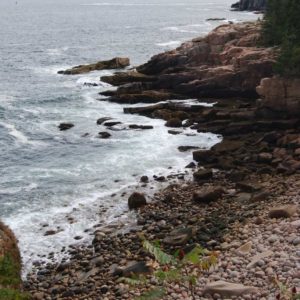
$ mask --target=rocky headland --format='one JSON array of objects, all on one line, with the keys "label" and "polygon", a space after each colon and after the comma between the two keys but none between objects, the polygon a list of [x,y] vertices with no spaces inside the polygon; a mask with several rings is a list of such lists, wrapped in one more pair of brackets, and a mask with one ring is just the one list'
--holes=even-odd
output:
[{"label": "rocky headland", "polygon": [[[223,135],[223,141],[208,150],[194,149],[188,145],[180,147],[179,151],[191,151],[191,162],[177,180],[170,179],[168,186],[151,197],[136,192],[128,198],[129,209],[136,209],[136,224],[128,228],[118,224],[95,226],[91,245],[72,246],[66,249],[69,257],[60,262],[44,264],[36,262],[31,274],[27,276],[25,287],[35,300],[68,299],[134,299],[145,290],[159,284],[151,274],[155,266],[148,264],[152,258],[142,247],[140,233],[149,241],[160,240],[165,251],[172,253],[179,249],[187,251],[197,244],[218,254],[217,266],[207,271],[197,280],[196,291],[193,297],[178,284],[167,285],[167,295],[162,299],[275,299],[279,294],[278,282],[282,283],[288,293],[300,288],[299,216],[300,160],[300,129],[299,108],[300,98],[298,81],[274,77],[273,65],[277,55],[277,49],[259,47],[260,33],[260,23],[243,23],[219,26],[208,35],[182,44],[179,48],[155,56],[147,63],[127,72],[119,72],[112,76],[104,76],[101,80],[117,86],[116,90],[103,93],[108,97],[103,100],[125,104],[148,103],[144,105],[124,108],[125,113],[141,114],[153,118],[165,119],[170,134],[181,134],[184,127],[199,132],[211,132]],[[150,277],[145,287],[131,287],[119,278],[143,273]],[[149,179],[144,175],[139,186],[147,187]],[[213,107],[204,107],[200,102],[214,103]],[[100,124],[108,122],[108,118],[99,120]],[[184,99],[197,99],[192,104]],[[192,179],[188,179],[187,173],[192,174]],[[170,99],[180,99],[174,103]]]},{"label": "rocky headland", "polygon": [[267,6],[267,0],[239,0],[239,1],[233,4],[232,4],[231,8],[235,10],[242,11],[265,11]]}]

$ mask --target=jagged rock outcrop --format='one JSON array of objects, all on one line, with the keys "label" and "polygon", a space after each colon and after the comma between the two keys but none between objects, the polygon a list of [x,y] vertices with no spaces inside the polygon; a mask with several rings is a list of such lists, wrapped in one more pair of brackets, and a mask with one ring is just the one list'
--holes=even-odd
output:
[{"label": "jagged rock outcrop", "polygon": [[234,3],[231,7],[236,10],[243,11],[265,11],[266,9],[267,4],[267,0],[239,0],[238,2]]},{"label": "jagged rock outcrop", "polygon": [[123,58],[117,57],[110,60],[104,61],[100,61],[96,63],[87,65],[81,65],[73,67],[73,68],[62,71],[58,71],[58,74],[69,75],[74,75],[86,73],[93,71],[99,70],[112,69],[117,69],[124,68],[130,65],[130,61],[129,58]]},{"label": "jagged rock outcrop", "polygon": [[[113,96],[108,100],[119,102],[131,103],[142,102],[159,102],[171,96],[173,97],[168,99],[179,99],[183,97],[198,97],[225,98],[239,96],[251,98],[257,96],[256,87],[262,78],[272,76],[276,53],[273,48],[258,48],[257,46],[260,36],[260,23],[249,23],[221,25],[206,36],[194,39],[183,44],[177,49],[156,55],[151,60],[137,68],[137,72],[146,76],[133,75],[132,70],[129,76],[117,74],[116,84],[122,76],[122,83],[128,83],[119,87]],[[153,91],[161,96],[152,97]],[[109,81],[115,82],[110,76]]]},{"label": "jagged rock outcrop", "polygon": [[273,111],[277,112],[281,112],[282,114],[286,114],[290,116],[299,116],[300,112],[300,79],[290,79],[278,77],[274,77],[272,78],[266,78],[262,79],[260,84],[257,89],[258,94],[262,97],[261,103],[261,107],[267,108]]}]

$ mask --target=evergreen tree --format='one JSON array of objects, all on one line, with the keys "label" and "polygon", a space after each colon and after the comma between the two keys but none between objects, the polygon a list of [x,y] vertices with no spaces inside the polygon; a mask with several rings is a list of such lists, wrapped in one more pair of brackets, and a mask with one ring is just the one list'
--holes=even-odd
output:
[{"label": "evergreen tree", "polygon": [[290,77],[300,76],[300,0],[269,0],[265,17],[263,29],[263,37],[266,45],[276,46],[280,46],[281,50],[276,69],[279,74]]}]

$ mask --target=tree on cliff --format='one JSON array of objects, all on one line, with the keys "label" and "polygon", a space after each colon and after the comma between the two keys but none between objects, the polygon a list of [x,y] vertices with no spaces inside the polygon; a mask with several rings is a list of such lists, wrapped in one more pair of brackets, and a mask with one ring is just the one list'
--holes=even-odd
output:
[{"label": "tree on cliff", "polygon": [[277,45],[281,47],[281,51],[276,68],[279,74],[290,77],[296,76],[300,76],[300,0],[268,0],[267,10],[265,16],[263,31],[264,40],[267,45]]}]

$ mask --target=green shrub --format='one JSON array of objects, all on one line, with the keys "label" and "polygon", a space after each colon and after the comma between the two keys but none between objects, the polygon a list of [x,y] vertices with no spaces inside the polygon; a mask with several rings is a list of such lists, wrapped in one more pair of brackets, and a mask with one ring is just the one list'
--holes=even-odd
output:
[{"label": "green shrub", "polygon": [[[174,255],[169,255],[162,250],[158,242],[154,244],[146,240],[143,240],[143,247],[155,258],[150,264],[154,271],[153,275],[158,282],[158,288],[153,289],[148,291],[136,300],[148,300],[163,299],[166,292],[165,289],[165,284],[176,283],[184,290],[188,292],[193,299],[195,299],[195,287],[198,279],[204,271],[208,271],[211,267],[216,265],[217,261],[217,255],[213,252],[209,252],[197,245],[189,252],[185,253],[181,250],[176,251]],[[137,276],[139,277],[127,278],[121,278],[121,280],[131,285],[145,285],[148,279],[144,276]]]}]

